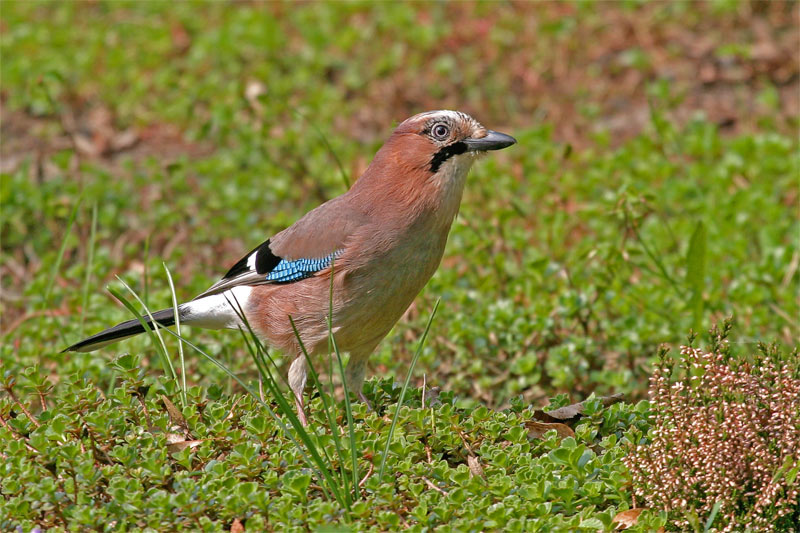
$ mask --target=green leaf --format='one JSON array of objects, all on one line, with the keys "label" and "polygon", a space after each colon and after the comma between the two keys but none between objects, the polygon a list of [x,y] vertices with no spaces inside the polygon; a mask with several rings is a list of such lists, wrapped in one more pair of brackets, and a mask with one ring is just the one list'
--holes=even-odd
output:
[{"label": "green leaf", "polygon": [[297,494],[304,495],[309,487],[311,480],[311,476],[306,473],[295,471],[288,471],[284,476],[284,484],[291,490]]},{"label": "green leaf", "polygon": [[601,520],[597,518],[589,518],[581,521],[579,525],[580,528],[594,529],[603,530],[605,527]]}]

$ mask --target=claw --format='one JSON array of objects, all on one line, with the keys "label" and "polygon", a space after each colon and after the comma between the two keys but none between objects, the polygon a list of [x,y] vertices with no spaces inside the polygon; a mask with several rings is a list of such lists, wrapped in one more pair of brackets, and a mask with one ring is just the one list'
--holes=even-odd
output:
[{"label": "claw", "polygon": [[304,408],[303,402],[301,398],[295,395],[295,403],[298,417],[303,427],[307,427],[308,423]]},{"label": "claw", "polygon": [[359,391],[358,396],[359,400],[363,402],[367,407],[369,411],[373,411],[373,409],[370,403],[364,394],[363,391]]}]

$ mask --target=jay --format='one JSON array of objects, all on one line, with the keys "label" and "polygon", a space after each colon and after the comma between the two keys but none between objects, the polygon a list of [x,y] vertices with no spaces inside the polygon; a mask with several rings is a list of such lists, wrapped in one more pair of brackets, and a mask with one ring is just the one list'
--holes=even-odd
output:
[{"label": "jay", "polygon": [[[225,276],[196,298],[177,306],[181,324],[216,329],[245,327],[240,317],[242,313],[254,332],[268,344],[293,358],[287,376],[301,421],[306,424],[302,398],[307,376],[306,360],[288,317],[292,318],[309,356],[328,353],[328,313],[332,297],[331,330],[341,351],[350,353],[345,375],[349,389],[365,400],[361,391],[368,357],[396,323],[439,266],[450,228],[458,211],[466,177],[477,154],[505,148],[517,142],[512,136],[486,129],[469,115],[458,111],[441,110],[417,114],[401,123],[375,156],[368,168],[348,191],[310,211],[295,223],[259,245],[229,269]],[[64,351],[88,352],[145,331],[139,320],[129,320],[74,344]],[[174,325],[174,312],[171,308],[152,313],[156,322],[165,327]]]}]

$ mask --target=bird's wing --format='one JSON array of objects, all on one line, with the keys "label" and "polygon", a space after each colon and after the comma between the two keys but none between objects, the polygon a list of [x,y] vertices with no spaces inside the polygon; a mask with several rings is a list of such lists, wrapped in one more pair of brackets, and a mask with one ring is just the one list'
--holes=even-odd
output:
[{"label": "bird's wing", "polygon": [[349,236],[366,221],[365,215],[357,210],[349,207],[344,195],[325,203],[308,213],[293,225],[267,240],[238,261],[222,278],[201,294],[196,299],[220,293],[237,286],[246,285],[278,284],[293,283],[312,276],[329,267],[336,257],[344,252]]}]

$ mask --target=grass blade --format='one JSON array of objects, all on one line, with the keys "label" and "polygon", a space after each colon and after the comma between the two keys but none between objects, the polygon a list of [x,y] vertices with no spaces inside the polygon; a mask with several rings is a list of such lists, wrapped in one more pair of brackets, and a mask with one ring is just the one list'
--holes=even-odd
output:
[{"label": "grass blade", "polygon": [[693,314],[693,327],[695,331],[701,331],[704,307],[703,294],[706,265],[707,233],[703,222],[699,220],[691,237],[686,257],[686,283],[693,293],[689,304]]},{"label": "grass blade", "polygon": [[[83,198],[83,193],[82,191],[69,217],[65,233],[61,243],[56,261],[50,274],[45,293],[40,309],[43,310],[49,307],[50,303],[50,297],[55,279],[58,274],[62,262],[66,247],[67,241]],[[68,344],[64,336],[64,328],[57,328],[62,344]],[[38,320],[39,329],[42,329],[42,321],[46,317],[43,313]]]},{"label": "grass blade", "polygon": [[97,203],[95,202],[92,207],[92,217],[91,222],[90,237],[88,245],[86,271],[82,291],[82,298],[79,333],[82,338],[84,335],[84,326],[85,318],[88,302],[88,290],[92,275],[92,271],[96,238],[97,218]]},{"label": "grass blade", "polygon": [[714,505],[704,527],[704,533],[711,531],[711,527],[721,507],[722,501],[717,501]]},{"label": "grass blade", "polygon": [[144,258],[143,265],[143,274],[144,302],[149,303],[149,275],[148,266],[149,262],[150,242],[150,234],[148,234],[145,240]]},{"label": "grass blade", "polygon": [[664,264],[656,253],[650,249],[647,243],[642,237],[632,215],[626,209],[624,213],[626,221],[626,225],[634,234],[648,258],[654,263],[657,269],[657,273],[664,279],[669,282],[679,295],[684,296],[684,290],[681,286],[669,273]]},{"label": "grass blade", "polygon": [[331,145],[327,137],[321,129],[305,115],[299,111],[295,109],[294,112],[308,123],[315,131],[322,141],[326,148],[333,158],[340,173],[346,189],[350,189],[350,181],[336,152]]},{"label": "grass blade", "polygon": [[82,202],[83,196],[82,192],[72,211],[68,220],[64,238],[63,239],[60,246],[57,258],[50,275],[42,304],[42,309],[46,308],[49,304],[49,300],[55,279],[60,269],[66,247],[67,241],[77,214],[79,208]]},{"label": "grass blade", "polygon": [[426,339],[440,302],[439,298],[435,303],[423,334],[420,340],[416,351],[413,357],[398,401],[396,410],[394,414],[381,461],[381,465],[379,471],[378,480],[379,484],[382,480],[389,451],[391,440],[396,427],[402,405],[412,374],[414,368],[423,348]]},{"label": "grass blade", "polygon": [[156,348],[162,359],[162,365],[165,372],[169,374],[172,379],[177,380],[177,376],[171,361],[166,350],[166,346],[160,333],[162,326],[155,321],[153,316],[149,309],[130,286],[118,276],[116,277],[122,284],[139,303],[143,307],[153,326],[154,327],[150,328],[144,318],[129,301],[123,297],[121,293],[112,287],[108,287],[108,290],[136,317],[155,344]]},{"label": "grass blade", "polygon": [[[181,336],[180,317],[179,309],[173,281],[170,271],[165,262],[161,262],[166,273],[172,297],[176,333]],[[181,372],[182,397],[185,407],[187,403],[186,367],[182,342],[178,342],[179,355]]]},{"label": "grass blade", "polygon": [[[328,324],[329,357],[330,357],[331,346],[336,357],[342,381],[344,394],[344,402],[348,426],[348,434],[350,443],[352,467],[352,476],[353,482],[352,491],[353,497],[357,499],[360,493],[358,489],[358,464],[357,460],[358,452],[354,429],[354,424],[348,386],[341,354],[332,331],[333,301],[333,296],[335,265],[335,257],[331,262],[330,273],[329,296],[329,311],[327,319]],[[333,372],[331,372],[331,389],[333,386]],[[331,426],[332,431],[337,429]],[[341,457],[343,464],[345,458]]]},{"label": "grass blade", "polygon": [[[225,365],[193,343],[170,329],[164,327],[164,330],[192,348],[224,372],[235,381],[262,406],[281,428],[284,433],[293,443],[297,448],[308,467],[315,471],[326,483],[320,484],[323,491],[329,499],[332,493],[334,498],[345,508],[349,510],[350,508],[345,499],[336,491],[337,487],[328,470],[327,466],[317,452],[308,434],[301,425],[286,401],[282,394],[278,393],[274,398],[281,412],[289,418],[305,448],[299,443],[288,427],[269,405],[261,400],[257,392],[251,388]],[[309,453],[304,452],[307,448]],[[283,410],[288,408],[288,412]]]},{"label": "grass blade", "polygon": [[[318,449],[307,430],[301,423],[292,406],[288,403],[277,385],[277,381],[269,370],[266,359],[277,369],[276,365],[261,342],[252,329],[237,299],[234,297],[235,303],[227,300],[249,332],[256,350],[252,354],[264,382],[278,405],[280,412],[288,419],[316,465],[320,478],[341,505],[349,511],[351,507],[351,503],[346,491],[341,490],[341,480],[337,480],[332,474],[335,470],[326,451],[320,454]],[[328,461],[322,459],[323,454]],[[305,347],[302,348],[305,354]]]},{"label": "grass blade", "polygon": [[331,339],[338,364],[343,383],[345,408],[348,425],[348,432],[350,443],[352,467],[353,485],[353,493],[356,500],[359,494],[358,487],[358,464],[357,460],[358,454],[357,445],[355,437],[353,416],[352,415],[352,406],[350,401],[348,388],[346,382],[345,373],[341,355],[337,343],[330,330],[330,318],[329,321],[329,335]]},{"label": "grass blade", "polygon": [[[332,398],[324,389],[318,374],[314,368],[310,357],[297,329],[293,318],[289,317],[290,323],[292,327],[306,361],[315,388],[319,391],[322,402],[327,424],[332,436],[336,453],[339,460],[340,468],[339,472],[341,485],[347,488],[347,475],[344,467],[346,463],[336,422],[333,412],[333,403]],[[326,450],[324,450],[329,462],[332,464]]]}]

